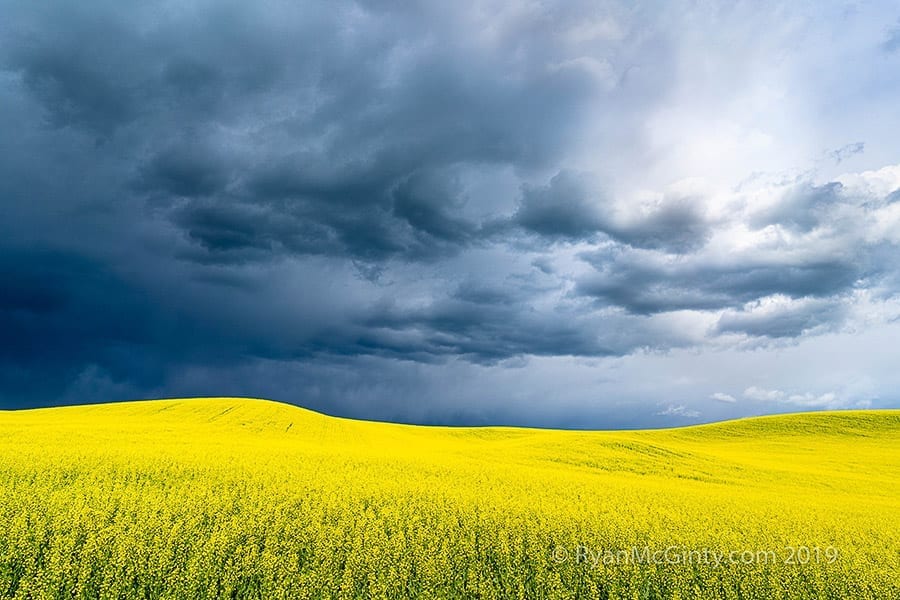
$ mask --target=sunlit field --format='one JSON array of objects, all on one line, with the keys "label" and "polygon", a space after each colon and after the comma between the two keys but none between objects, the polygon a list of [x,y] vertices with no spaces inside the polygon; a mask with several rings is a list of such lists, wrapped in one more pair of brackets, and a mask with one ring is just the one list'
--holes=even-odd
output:
[{"label": "sunlit field", "polygon": [[446,428],[393,425],[340,419],[265,400],[223,399],[153,401],[0,413],[0,597],[22,598],[900,598],[900,411],[856,411],[775,416],[679,429],[648,431],[585,432],[500,428]]}]

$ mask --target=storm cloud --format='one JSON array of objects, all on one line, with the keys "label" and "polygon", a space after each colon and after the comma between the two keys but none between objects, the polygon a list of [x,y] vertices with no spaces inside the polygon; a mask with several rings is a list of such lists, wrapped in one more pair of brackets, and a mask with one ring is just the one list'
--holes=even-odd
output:
[{"label": "storm cloud", "polygon": [[[876,8],[854,12],[852,29],[839,36],[843,12],[819,18],[799,7],[783,6],[793,17],[774,24],[767,9],[581,2],[537,5],[472,0],[450,4],[374,2],[92,2],[41,4],[4,0],[0,43],[0,405],[18,407],[189,394],[263,395],[349,416],[435,423],[508,423],[579,426],[673,424],[793,406],[829,407],[887,402],[868,386],[820,389],[813,380],[676,383],[678,374],[649,386],[631,365],[682,360],[683,353],[775,353],[832,336],[857,336],[895,322],[897,316],[900,170],[896,164],[897,35]],[[879,56],[871,73],[859,73],[844,56]],[[783,396],[749,406],[750,389],[783,389]],[[827,58],[845,79],[809,69]],[[867,89],[865,103],[847,89]]]}]

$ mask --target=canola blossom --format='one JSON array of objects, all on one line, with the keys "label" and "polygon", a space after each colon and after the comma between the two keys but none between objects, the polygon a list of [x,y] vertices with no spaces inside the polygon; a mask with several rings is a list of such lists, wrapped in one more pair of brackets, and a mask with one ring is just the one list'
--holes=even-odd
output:
[{"label": "canola blossom", "polygon": [[669,430],[584,432],[510,428],[419,427],[336,418],[269,401],[219,398],[149,401],[0,413],[0,597],[21,599],[272,598],[701,598],[720,599],[821,598],[900,599],[900,411],[842,411],[765,417]]}]

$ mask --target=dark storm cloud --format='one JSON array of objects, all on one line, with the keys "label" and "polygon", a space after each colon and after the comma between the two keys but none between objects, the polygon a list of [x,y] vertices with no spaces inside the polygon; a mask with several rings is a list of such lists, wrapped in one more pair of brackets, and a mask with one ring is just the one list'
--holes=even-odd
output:
[{"label": "dark storm cloud", "polygon": [[[506,52],[513,39],[482,43],[467,39],[461,14],[430,14],[436,7],[405,10],[378,3],[368,6],[311,2],[295,7],[219,3],[190,5],[176,11],[89,3],[47,12],[30,10],[26,3],[11,12],[19,27],[5,35],[4,63],[44,111],[50,127],[78,129],[98,139],[97,160],[116,161],[126,152],[136,166],[133,189],[160,203],[181,199],[171,220],[201,247],[196,254],[211,261],[244,260],[234,246],[253,248],[258,259],[281,253],[347,255],[374,262],[399,255],[408,260],[450,251],[469,242],[477,225],[462,218],[460,190],[454,189],[452,169],[459,164],[538,166],[555,159],[594,88],[579,71],[546,69],[540,52],[531,60]],[[214,204],[231,213],[240,213],[248,203],[257,207],[251,225],[237,232],[231,219],[206,218]]]},{"label": "dark storm cloud", "polygon": [[150,303],[135,289],[123,281],[102,264],[70,253],[46,249],[36,250],[3,248],[0,254],[0,276],[4,284],[0,298],[0,371],[2,398],[14,402],[18,393],[24,401],[33,396],[55,397],[60,394],[71,379],[83,368],[82,357],[88,356],[104,364],[118,376],[140,379],[152,375],[153,365],[144,363],[134,351],[139,346],[151,343],[155,336],[157,314]]},{"label": "dark storm cloud", "polygon": [[459,209],[464,203],[461,186],[456,179],[436,174],[416,172],[405,181],[401,182],[393,192],[393,209],[394,215],[406,221],[412,228],[444,242],[463,244],[475,233],[476,225],[454,214],[454,209]]},{"label": "dark storm cloud", "polygon": [[517,224],[530,231],[549,237],[574,238],[583,238],[602,231],[606,226],[607,217],[604,213],[604,198],[598,194],[592,196],[590,187],[583,177],[575,173],[564,171],[554,176],[546,187],[524,189],[519,207],[514,219]]},{"label": "dark storm cloud", "polygon": [[701,247],[709,237],[710,225],[696,208],[691,198],[667,198],[663,203],[644,214],[634,217],[619,217],[612,212],[610,199],[602,191],[598,183],[586,175],[562,170],[545,187],[525,187],[512,222],[522,228],[550,239],[565,239],[570,240],[589,239],[601,233],[619,242],[638,248],[655,249],[675,253],[685,253]]},{"label": "dark storm cloud", "polygon": [[734,311],[723,314],[715,327],[718,332],[742,333],[755,337],[782,338],[794,338],[812,329],[821,327],[832,329],[840,324],[846,315],[846,307],[838,301],[830,300],[814,300],[810,302],[801,303],[797,306],[782,306],[760,311]]},{"label": "dark storm cloud", "polygon": [[682,254],[696,250],[705,244],[710,234],[711,229],[710,225],[696,207],[692,198],[670,199],[648,214],[623,225],[611,227],[611,235],[622,242],[637,248],[653,249]]},{"label": "dark storm cloud", "polygon": [[[296,224],[284,219],[279,219],[264,207],[219,199],[202,202],[194,202],[180,207],[172,213],[172,219],[187,235],[189,239],[203,248],[211,261],[242,262],[247,260],[268,258],[280,243],[279,239],[294,235]],[[199,259],[199,255],[192,252],[190,256]]]},{"label": "dark storm cloud", "polygon": [[[405,309],[387,306],[367,317],[364,324],[369,336],[361,340],[362,344],[380,349],[379,353],[424,360],[453,356],[461,357],[478,363],[491,364],[522,355],[603,357],[625,355],[642,348],[673,347],[689,344],[687,337],[670,331],[641,317],[630,316],[615,312],[600,316],[587,311],[558,309],[549,313],[533,311],[528,304],[529,295],[521,292],[516,296],[504,291],[480,289],[462,289],[451,297],[435,301],[421,308]],[[351,347],[353,352],[372,353],[362,348]]]},{"label": "dark storm cloud", "polygon": [[[862,282],[877,282],[882,299],[898,290],[889,210],[896,197],[855,197],[836,183],[800,183],[780,189],[772,202],[711,214],[707,197],[664,191],[641,205],[613,191],[616,167],[650,150],[641,133],[682,72],[673,26],[654,24],[659,8],[597,9],[595,3],[538,4],[341,2],[38,3],[8,1],[0,29],[0,407],[159,395],[268,393],[345,414],[447,422],[459,419],[538,421],[508,412],[476,416],[479,400],[453,407],[452,373],[489,373],[495,382],[517,377],[504,371],[534,359],[617,357],[702,344],[709,338],[737,333],[765,340],[813,335],[843,321],[848,294]],[[781,238],[755,251],[717,257],[710,240],[736,222]],[[706,335],[684,326],[676,311],[702,312]],[[616,165],[599,173],[583,172],[585,145],[593,158]],[[444,399],[438,413],[411,405],[432,393]],[[608,135],[594,157],[592,127]],[[532,415],[549,414],[532,393]],[[502,400],[509,390],[498,383],[493,395]],[[540,394],[551,397],[560,386],[547,384]]]},{"label": "dark storm cloud", "polygon": [[231,175],[229,167],[214,147],[208,147],[189,143],[163,149],[141,166],[139,174],[135,182],[135,188],[139,191],[145,191],[165,197],[194,197],[209,196],[224,192]]},{"label": "dark storm cloud", "polygon": [[650,314],[678,310],[712,310],[739,306],[747,302],[778,294],[793,298],[826,297],[846,292],[862,276],[861,265],[851,259],[813,260],[793,264],[776,260],[768,261],[756,259],[742,260],[724,264],[706,263],[698,260],[665,264],[657,261],[645,261],[631,253],[623,253],[611,256],[604,253],[583,256],[596,267],[596,272],[583,278],[578,285],[578,292],[606,304],[624,307],[634,314]]},{"label": "dark storm cloud", "polygon": [[819,186],[803,183],[788,191],[783,198],[775,205],[755,215],[749,220],[749,224],[755,227],[764,227],[768,225],[779,224],[792,229],[803,232],[810,231],[828,220],[829,211],[842,202],[842,185],[836,181]]}]

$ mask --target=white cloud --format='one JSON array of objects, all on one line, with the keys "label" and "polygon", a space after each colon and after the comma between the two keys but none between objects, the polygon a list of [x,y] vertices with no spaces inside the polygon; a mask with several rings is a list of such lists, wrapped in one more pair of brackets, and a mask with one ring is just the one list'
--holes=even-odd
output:
[{"label": "white cloud", "polygon": [[695,418],[701,416],[698,411],[689,409],[683,405],[669,405],[662,411],[656,413],[656,415],[663,416],[673,416],[689,418]]},{"label": "white cloud", "polygon": [[836,395],[832,392],[825,393],[818,396],[808,392],[803,394],[792,394],[787,398],[787,402],[802,406],[817,407],[832,406],[836,405]]},{"label": "white cloud", "polygon": [[776,389],[768,389],[752,386],[743,391],[746,398],[762,402],[774,402],[787,405],[792,405],[804,408],[865,408],[871,405],[870,401],[865,399],[847,400],[837,393],[832,391],[821,393],[804,392],[800,393],[789,393]]},{"label": "white cloud", "polygon": [[736,403],[736,399],[732,396],[728,394],[720,392],[715,392],[710,397],[711,399],[720,402],[727,403],[731,404]]},{"label": "white cloud", "polygon": [[784,400],[787,395],[784,391],[773,389],[769,390],[755,386],[751,386],[744,390],[743,394],[745,398],[758,401],[772,401],[776,402]]}]

